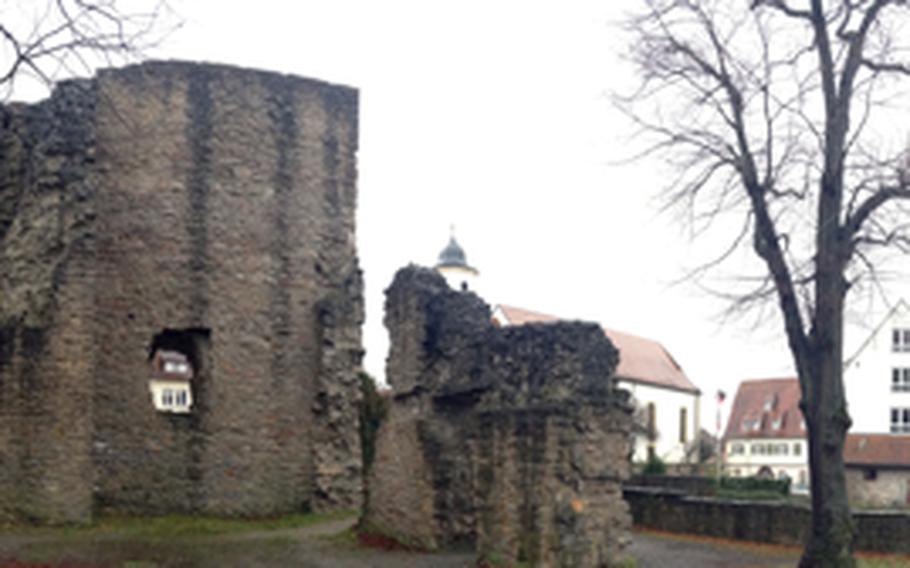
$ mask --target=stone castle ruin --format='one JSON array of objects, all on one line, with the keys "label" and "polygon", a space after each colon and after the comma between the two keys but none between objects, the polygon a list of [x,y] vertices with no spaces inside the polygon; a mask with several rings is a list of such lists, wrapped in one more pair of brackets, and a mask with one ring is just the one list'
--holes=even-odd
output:
[{"label": "stone castle ruin", "polygon": [[361,470],[357,420],[357,372],[361,360],[362,284],[355,248],[357,93],[351,89],[305,79],[215,65],[157,62],[101,72],[95,79],[64,82],[43,103],[0,106],[0,520],[17,518],[45,522],[86,521],[99,508],[136,513],[193,512],[231,515],[257,515],[356,507],[361,499]]},{"label": "stone castle ruin", "polygon": [[412,266],[399,271],[387,293],[385,322],[392,342],[387,363],[387,379],[393,388],[393,401],[388,418],[379,430],[375,459],[368,478],[363,528],[428,550],[470,546],[491,563],[527,562],[531,566],[600,567],[622,562],[632,521],[620,485],[629,473],[631,410],[626,392],[616,390],[611,379],[619,354],[598,325],[574,322],[499,328],[493,326],[489,307],[473,293],[453,291],[436,271]]}]

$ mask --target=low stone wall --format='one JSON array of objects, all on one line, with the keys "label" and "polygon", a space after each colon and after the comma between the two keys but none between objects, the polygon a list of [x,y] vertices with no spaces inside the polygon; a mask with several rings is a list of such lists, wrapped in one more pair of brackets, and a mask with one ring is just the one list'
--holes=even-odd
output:
[{"label": "low stone wall", "polygon": [[690,495],[714,495],[717,490],[717,481],[715,477],[684,475],[635,475],[625,485],[636,487],[656,487],[680,490]]},{"label": "low stone wall", "polygon": [[[694,534],[741,540],[796,546],[802,546],[808,535],[811,519],[811,512],[808,506],[779,503],[726,500],[708,497],[688,496],[684,491],[664,488],[625,486],[623,494],[630,508],[636,526],[678,533]],[[908,554],[910,550],[910,513],[883,511],[866,511],[853,514],[857,529],[856,549],[863,551]]]}]

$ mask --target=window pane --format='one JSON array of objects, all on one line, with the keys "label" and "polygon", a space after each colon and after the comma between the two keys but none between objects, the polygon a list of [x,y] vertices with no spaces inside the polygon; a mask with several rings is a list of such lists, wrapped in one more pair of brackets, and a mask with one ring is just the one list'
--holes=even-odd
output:
[{"label": "window pane", "polygon": [[891,423],[893,424],[897,424],[900,420],[899,414],[899,410],[897,409],[891,409]]}]

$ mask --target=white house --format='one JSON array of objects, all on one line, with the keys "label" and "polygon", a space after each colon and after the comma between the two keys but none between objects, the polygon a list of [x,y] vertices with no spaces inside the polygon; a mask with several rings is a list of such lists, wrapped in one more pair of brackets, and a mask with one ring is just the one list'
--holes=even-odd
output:
[{"label": "white house", "polygon": [[[798,405],[800,394],[797,378],[744,381],[740,384],[728,422],[724,440],[725,474],[733,476],[760,476],[791,479],[793,492],[808,492],[808,450],[805,427]],[[853,505],[869,507],[907,507],[910,503],[910,435],[885,433],[855,433],[851,431],[847,437],[843,451],[848,495]],[[882,399],[880,407],[890,404],[887,399]]]},{"label": "white house", "polygon": [[725,474],[732,476],[756,476],[791,479],[791,489],[797,492],[806,491],[808,487],[808,475],[806,433],[801,411],[798,406],[800,395],[798,380],[794,378],[743,381],[738,388],[730,413],[724,438],[725,448]]},{"label": "white house", "polygon": [[844,378],[848,409],[853,422],[851,432],[874,433],[910,433],[910,306],[901,299],[887,314],[845,363]]},{"label": "white house", "polygon": [[[700,416],[700,391],[689,379],[680,366],[661,344],[653,340],[604,328],[604,332],[620,352],[620,360],[615,375],[618,385],[630,392],[645,424],[645,432],[636,434],[633,461],[644,462],[651,453],[668,463],[683,463],[687,461],[687,449],[694,446],[699,432]],[[561,318],[511,306],[500,304],[493,311],[494,322],[499,325],[520,325],[537,322],[556,322]]]},{"label": "white house", "polygon": [[185,355],[177,351],[160,349],[155,351],[151,362],[152,370],[152,376],[149,382],[149,389],[152,401],[156,410],[169,413],[187,413],[191,411],[193,403],[191,384],[194,374],[192,364]]}]

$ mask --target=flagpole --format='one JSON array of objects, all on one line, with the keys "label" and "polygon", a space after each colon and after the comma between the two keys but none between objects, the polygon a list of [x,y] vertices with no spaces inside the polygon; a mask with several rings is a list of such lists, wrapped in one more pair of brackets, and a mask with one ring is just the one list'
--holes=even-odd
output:
[{"label": "flagpole", "polygon": [[715,445],[716,481],[717,486],[719,489],[721,481],[723,464],[722,442],[721,435],[721,427],[722,415],[721,411],[725,396],[724,391],[718,389],[716,399],[716,428]]}]

